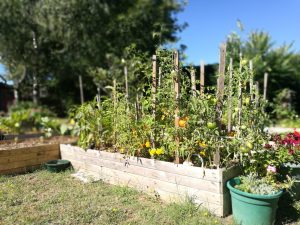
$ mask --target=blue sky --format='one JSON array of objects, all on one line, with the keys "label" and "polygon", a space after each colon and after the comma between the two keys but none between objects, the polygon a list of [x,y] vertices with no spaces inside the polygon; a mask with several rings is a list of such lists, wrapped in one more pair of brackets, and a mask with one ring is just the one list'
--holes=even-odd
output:
[{"label": "blue sky", "polygon": [[[226,40],[226,36],[233,31],[238,31],[236,23],[237,19],[241,20],[246,31],[239,34],[245,38],[250,31],[257,30],[263,30],[267,32],[272,36],[273,40],[277,45],[294,42],[294,50],[300,53],[300,0],[228,0],[188,0],[189,2],[184,11],[178,14],[178,19],[179,23],[187,22],[189,25],[183,32],[178,34],[180,38],[179,44],[183,44],[187,45],[186,55],[188,56],[187,63],[199,64],[199,60],[203,60],[207,63],[213,63],[218,61],[218,48],[220,43]],[[3,68],[0,64],[0,74],[3,74]]]},{"label": "blue sky", "polygon": [[[245,38],[249,32],[256,30],[262,30],[268,32],[271,36],[273,40],[277,45],[294,42],[293,48],[296,52],[300,52],[300,0],[228,0],[188,0],[188,4],[183,12],[177,15],[180,23],[186,22],[190,25],[182,32],[177,35],[182,39],[178,42],[187,45],[186,55],[188,56],[187,61],[189,63],[199,64],[199,60],[203,60],[207,63],[213,63],[218,61],[218,48],[221,42],[226,40],[226,36],[233,31],[236,31]],[[240,34],[236,24],[237,19],[241,20],[245,30]]]}]

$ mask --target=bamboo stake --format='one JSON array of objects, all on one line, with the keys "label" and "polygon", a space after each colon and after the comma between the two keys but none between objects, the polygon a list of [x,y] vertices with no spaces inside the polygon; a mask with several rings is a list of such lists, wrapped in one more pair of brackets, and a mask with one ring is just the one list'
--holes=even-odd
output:
[{"label": "bamboo stake", "polygon": [[[156,55],[153,55],[152,58],[152,114],[155,124],[156,114],[156,91],[157,79],[156,81],[157,73],[157,66]],[[155,131],[154,129],[154,134],[150,136],[152,140],[151,139],[152,148],[155,148]]]},{"label": "bamboo stake", "polygon": [[81,104],[85,103],[84,102],[84,96],[83,87],[82,76],[80,75],[78,76],[79,82],[80,94]]},{"label": "bamboo stake", "polygon": [[255,93],[255,106],[257,109],[259,102],[259,83],[260,82],[256,81],[255,90],[256,88]]},{"label": "bamboo stake", "polygon": [[[174,116],[175,116],[175,127],[177,130],[179,126],[178,122],[179,122],[178,112],[179,114],[179,107],[180,89],[180,83],[179,64],[179,55],[178,51],[175,51],[174,54],[174,63],[176,75],[174,82],[175,82],[174,86],[175,92],[175,104],[176,104]],[[176,156],[175,163],[179,164],[180,163],[179,154],[179,138],[177,135],[175,139],[176,145]]]},{"label": "bamboo stake", "polygon": [[229,84],[228,86],[229,90],[228,101],[228,130],[227,130],[229,134],[232,130],[232,120],[231,122],[232,118],[232,85],[233,69],[233,59],[231,58],[230,57],[229,74]]},{"label": "bamboo stake", "polygon": [[200,64],[200,92],[202,96],[204,93],[205,77],[205,70],[204,61],[201,61]]},{"label": "bamboo stake", "polygon": [[192,92],[192,96],[194,96],[195,98],[196,94],[196,83],[195,72],[194,67],[191,71],[191,80]]},{"label": "bamboo stake", "polygon": [[249,82],[250,90],[249,88],[250,92],[250,99],[252,103],[253,99],[253,61],[251,60],[250,59],[249,63],[250,77]]},{"label": "bamboo stake", "polygon": [[116,128],[117,108],[117,98],[116,94],[117,96],[116,89],[116,79],[113,79],[113,100],[114,116],[113,120],[114,126],[114,145],[116,145],[116,132],[117,128]]},{"label": "bamboo stake", "polygon": [[162,74],[162,69],[160,66],[158,69],[158,76],[159,74],[158,79],[158,86],[161,86]]},{"label": "bamboo stake", "polygon": [[139,119],[139,98],[137,93],[136,98],[135,106],[136,114],[136,121],[140,120]]},{"label": "bamboo stake", "polygon": [[126,95],[125,95],[127,102],[129,97],[128,84],[128,75],[127,66],[124,66],[124,70],[125,80],[125,87]]},{"label": "bamboo stake", "polygon": [[267,100],[267,89],[268,77],[268,73],[265,73],[264,76],[264,89],[263,96],[264,100]]}]

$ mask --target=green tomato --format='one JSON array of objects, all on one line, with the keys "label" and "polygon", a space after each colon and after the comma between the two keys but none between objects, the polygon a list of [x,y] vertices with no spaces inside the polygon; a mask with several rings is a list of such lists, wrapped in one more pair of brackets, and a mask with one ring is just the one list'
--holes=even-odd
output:
[{"label": "green tomato", "polygon": [[217,125],[216,124],[215,122],[208,122],[207,125],[208,128],[211,129],[215,129]]},{"label": "green tomato", "polygon": [[252,150],[254,146],[253,147],[253,143],[249,142],[246,142],[247,149],[248,147],[251,151]]},{"label": "green tomato", "polygon": [[259,140],[258,141],[259,144],[263,144],[265,142],[261,139]]},{"label": "green tomato", "polygon": [[244,125],[242,125],[241,128],[243,130],[245,130],[247,127]]},{"label": "green tomato", "polygon": [[243,153],[247,153],[251,150],[250,149],[244,146],[240,146],[239,150]]}]

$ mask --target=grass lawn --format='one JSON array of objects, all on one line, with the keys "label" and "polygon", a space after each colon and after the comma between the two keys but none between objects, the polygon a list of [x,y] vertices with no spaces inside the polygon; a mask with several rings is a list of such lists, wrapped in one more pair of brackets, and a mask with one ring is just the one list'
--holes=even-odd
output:
[{"label": "grass lawn", "polygon": [[[68,171],[63,173],[53,174],[43,170],[16,176],[0,176],[0,224],[98,224],[137,224],[141,225],[148,224],[203,224],[207,225],[212,224],[234,224],[230,218],[222,219],[212,216],[206,211],[197,207],[188,201],[178,204],[165,204],[154,198],[126,187],[122,187],[114,186],[99,182],[84,184],[70,176],[73,171]],[[286,221],[291,219],[300,221],[300,203],[296,203],[289,208],[285,207],[280,215],[281,219]],[[278,224],[286,224],[282,222]]]}]

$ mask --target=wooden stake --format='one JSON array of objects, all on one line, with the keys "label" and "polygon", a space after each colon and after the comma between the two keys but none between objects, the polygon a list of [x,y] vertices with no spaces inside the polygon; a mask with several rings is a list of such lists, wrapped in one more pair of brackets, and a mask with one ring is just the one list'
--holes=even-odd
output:
[{"label": "wooden stake", "polygon": [[135,106],[136,114],[136,121],[140,120],[139,119],[139,98],[137,93],[136,98]]},{"label": "wooden stake", "polygon": [[267,100],[267,89],[268,77],[268,73],[265,73],[264,76],[264,89],[263,96],[264,100]]},{"label": "wooden stake", "polygon": [[128,75],[127,66],[124,67],[125,82],[125,87],[126,95],[125,95],[127,102],[129,97],[128,84]]},{"label": "wooden stake", "polygon": [[160,66],[158,69],[158,76],[159,74],[158,81],[158,86],[162,85],[161,84],[162,76],[162,69]]},{"label": "wooden stake", "polygon": [[249,88],[250,92],[250,99],[252,103],[253,99],[253,63],[251,59],[249,62],[249,66],[250,74],[249,82],[250,90]]},{"label": "wooden stake", "polygon": [[195,98],[196,95],[196,83],[195,72],[194,67],[191,71],[191,80],[192,94]]},{"label": "wooden stake", "polygon": [[[157,79],[156,81],[157,73],[157,66],[156,55],[153,55],[152,58],[152,91],[152,115],[155,122],[156,116],[156,91]],[[155,148],[155,129],[154,131],[154,135],[152,135],[151,139],[152,148]]]},{"label": "wooden stake", "polygon": [[232,120],[231,122],[232,118],[232,85],[233,69],[233,59],[231,58],[230,57],[229,74],[229,83],[228,87],[229,91],[228,100],[228,128],[227,130],[229,134],[232,130]]},{"label": "wooden stake", "polygon": [[242,83],[240,79],[239,82],[238,97],[238,128],[239,126],[238,133],[238,137],[240,137],[240,133],[241,131],[240,129],[242,117]]},{"label": "wooden stake", "polygon": [[[180,83],[179,64],[179,55],[178,51],[175,51],[174,54],[174,63],[176,75],[174,82],[175,96],[175,102],[176,106],[174,115],[175,117],[175,126],[177,130],[179,126],[178,122],[179,122],[178,112],[179,114],[179,108],[180,90]],[[175,139],[176,145],[177,146],[176,148],[175,163],[179,164],[180,163],[179,154],[179,138],[177,135]]]},{"label": "wooden stake", "polygon": [[83,89],[82,76],[80,75],[78,76],[79,82],[80,94],[81,104],[85,103],[84,102],[84,94]]},{"label": "wooden stake", "polygon": [[224,43],[222,43],[220,47],[220,56],[219,73],[219,77],[217,81],[217,104],[216,108],[217,116],[216,120],[219,130],[220,131],[221,131],[222,123],[221,124],[222,112],[223,99],[224,91],[225,73],[225,69],[226,51],[226,44]]},{"label": "wooden stake", "polygon": [[113,119],[114,125],[114,144],[116,144],[116,138],[117,140],[116,134],[116,130],[117,130],[116,126],[117,110],[117,100],[116,85],[116,79],[113,79],[113,101],[114,115]]},{"label": "wooden stake", "polygon": [[205,68],[204,61],[201,61],[200,64],[200,92],[202,96],[204,93],[205,77]]},{"label": "wooden stake", "polygon": [[260,82],[256,81],[255,90],[256,88],[255,93],[255,106],[257,109],[259,102],[259,83]]}]

